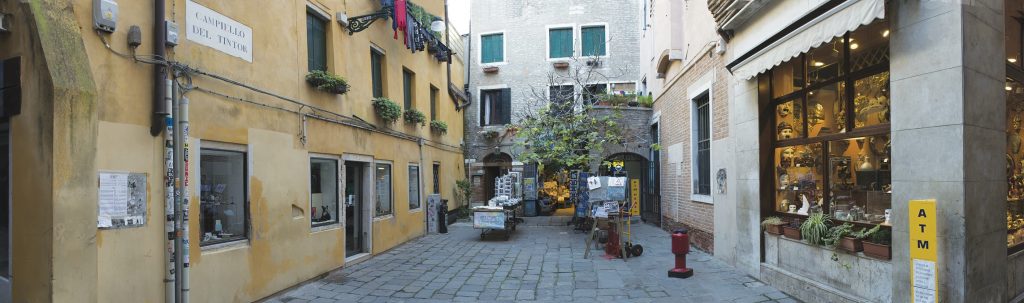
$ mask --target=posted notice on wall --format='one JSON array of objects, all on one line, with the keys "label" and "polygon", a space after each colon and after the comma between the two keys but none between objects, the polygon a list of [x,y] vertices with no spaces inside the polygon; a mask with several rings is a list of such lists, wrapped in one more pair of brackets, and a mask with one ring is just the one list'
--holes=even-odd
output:
[{"label": "posted notice on wall", "polygon": [[115,228],[143,226],[145,222],[146,202],[146,174],[102,172],[99,174],[98,191],[98,209],[97,228]]},{"label": "posted notice on wall", "polygon": [[937,240],[936,211],[935,200],[911,200],[909,204],[909,234],[911,265],[912,303],[931,303],[938,302],[937,251],[938,245]]},{"label": "posted notice on wall", "polygon": [[202,45],[213,48],[224,53],[240,58],[248,62],[253,62],[253,41],[251,28],[224,15],[191,1],[186,1],[186,35],[187,39]]}]

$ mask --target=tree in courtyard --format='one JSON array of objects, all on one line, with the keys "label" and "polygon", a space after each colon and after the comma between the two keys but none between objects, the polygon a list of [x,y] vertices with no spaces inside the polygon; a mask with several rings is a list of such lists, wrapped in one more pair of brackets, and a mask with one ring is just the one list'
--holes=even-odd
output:
[{"label": "tree in courtyard", "polygon": [[[549,172],[565,169],[589,169],[608,146],[619,145],[636,141],[642,135],[630,130],[620,123],[622,114],[617,105],[624,105],[630,96],[607,94],[607,87],[599,83],[607,83],[615,76],[606,74],[607,70],[598,68],[601,64],[598,58],[574,58],[567,59],[568,66],[562,70],[549,73],[547,86],[534,87],[526,98],[530,104],[516,111],[513,128],[516,134],[517,158],[526,163],[539,163]],[[596,111],[594,105],[613,105]]]}]

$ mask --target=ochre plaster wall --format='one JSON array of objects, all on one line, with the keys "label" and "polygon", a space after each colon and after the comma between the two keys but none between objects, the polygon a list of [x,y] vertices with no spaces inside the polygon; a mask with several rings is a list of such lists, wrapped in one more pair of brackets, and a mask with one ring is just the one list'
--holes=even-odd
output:
[{"label": "ochre plaster wall", "polygon": [[[317,6],[330,14],[345,12],[352,16],[375,12],[378,1],[363,0],[277,1],[195,1],[253,29],[253,63],[248,62],[186,40],[185,1],[167,0],[168,18],[181,26],[181,44],[169,52],[168,57],[198,69],[232,79],[328,111],[369,121],[381,130],[391,130],[426,139],[422,145],[413,140],[311,118],[306,121],[304,144],[302,116],[291,111],[312,113],[311,109],[195,74],[193,85],[233,97],[227,98],[198,91],[189,91],[192,147],[191,159],[191,299],[195,302],[243,302],[254,301],[344,265],[344,228],[312,232],[309,220],[309,153],[335,155],[358,154],[392,162],[393,216],[373,221],[372,253],[382,252],[425,233],[424,212],[408,210],[408,163],[419,163],[423,205],[432,189],[432,163],[441,163],[441,196],[454,202],[454,184],[464,173],[461,143],[463,120],[448,94],[446,66],[426,52],[412,53],[393,37],[390,22],[378,21],[370,29],[350,36],[333,18],[328,24],[328,70],[349,80],[351,92],[340,96],[313,90],[303,79],[306,73],[306,5]],[[91,29],[91,0],[74,0],[61,6],[42,0],[41,5],[1,2],[0,6],[22,23],[31,5],[51,19],[61,17],[76,30],[63,37],[78,42],[78,53],[88,60],[80,78],[68,61],[51,63],[50,72],[70,73],[72,90],[78,84],[94,91],[84,99],[67,98],[68,87],[52,92],[47,72],[23,71],[24,100],[77,100],[71,108],[43,102],[25,102],[21,115],[12,120],[14,155],[15,302],[108,302],[128,299],[134,302],[160,302],[164,300],[165,243],[164,239],[163,136],[150,137],[153,67],[114,54]],[[198,177],[199,148],[207,141],[245,145],[249,164],[249,240],[240,245],[217,249],[200,248]],[[402,68],[416,72],[415,107],[429,116],[430,85],[439,89],[437,118],[449,124],[447,135],[432,134],[427,126],[381,124],[372,110],[369,68],[371,44],[386,52],[386,95],[402,105]],[[96,171],[138,172],[148,174],[147,223],[142,227],[112,230],[96,230]],[[152,55],[152,1],[119,1],[121,13],[116,33],[102,35],[118,52],[127,53],[126,34],[130,25],[140,26],[144,43],[134,52],[139,55]],[[3,38],[2,57],[24,55],[23,68],[48,63],[33,54],[30,36],[46,29],[29,27],[26,20],[23,31]],[[443,1],[419,1],[433,15],[444,16]],[[454,87],[463,87],[462,62],[454,60],[452,74]],[[77,50],[54,43],[41,43],[55,53]],[[280,108],[276,109],[240,102],[234,97]],[[293,206],[301,209],[301,216],[293,216]]]}]

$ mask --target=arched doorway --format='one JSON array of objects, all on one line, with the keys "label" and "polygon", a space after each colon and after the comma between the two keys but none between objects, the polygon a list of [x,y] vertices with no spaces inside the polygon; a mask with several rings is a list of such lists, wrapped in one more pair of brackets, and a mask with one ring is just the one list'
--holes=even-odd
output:
[{"label": "arched doorway", "polygon": [[482,182],[480,187],[483,189],[480,193],[482,194],[479,201],[487,201],[494,197],[495,193],[494,182],[497,177],[507,174],[512,169],[512,158],[509,154],[503,153],[493,153],[484,157],[483,162],[484,173]]},{"label": "arched doorway", "polygon": [[[631,187],[636,179],[639,183],[640,205],[641,218],[648,221],[650,217],[657,216],[657,210],[649,205],[648,186],[650,180],[648,172],[649,166],[648,160],[643,156],[633,153],[617,153],[603,159],[602,164],[599,169],[599,174],[603,176],[624,176],[628,178]],[[627,197],[632,196],[628,192]],[[610,166],[604,164],[612,164]]]}]

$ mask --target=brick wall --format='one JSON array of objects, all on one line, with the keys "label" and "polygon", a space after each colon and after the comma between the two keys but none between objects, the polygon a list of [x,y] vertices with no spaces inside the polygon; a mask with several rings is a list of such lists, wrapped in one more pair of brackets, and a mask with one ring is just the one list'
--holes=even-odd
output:
[{"label": "brick wall", "polygon": [[[698,81],[713,71],[714,75],[710,88],[712,99],[712,140],[719,140],[728,137],[728,107],[727,82],[729,74],[722,57],[709,52],[696,58],[682,75],[675,79],[665,79],[664,93],[656,97],[654,111],[660,112],[659,129],[662,149],[661,156],[661,196],[664,227],[669,230],[684,226],[690,230],[691,243],[709,252],[713,252],[714,217],[713,210],[714,204],[695,201],[691,198],[692,189],[691,168],[691,121],[689,91],[697,89]],[[712,157],[717,153],[712,149]]]}]

